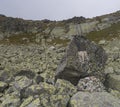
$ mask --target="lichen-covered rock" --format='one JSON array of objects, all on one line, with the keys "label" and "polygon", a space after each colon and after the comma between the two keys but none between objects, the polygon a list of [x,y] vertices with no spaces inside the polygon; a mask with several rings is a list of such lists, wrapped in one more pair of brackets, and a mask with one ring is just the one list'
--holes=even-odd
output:
[{"label": "lichen-covered rock", "polygon": [[25,107],[31,103],[34,99],[31,95],[30,98],[29,96],[26,100],[25,98],[23,102],[20,106],[21,107]]},{"label": "lichen-covered rock", "polygon": [[96,92],[92,93],[86,92],[79,92],[75,94],[71,99],[69,103],[69,107],[119,107],[120,105],[120,100],[116,98],[110,94],[106,92]]},{"label": "lichen-covered rock", "polygon": [[109,74],[106,78],[105,85],[109,88],[113,88],[111,89],[118,90],[120,93],[120,75],[113,74]]},{"label": "lichen-covered rock", "polygon": [[25,107],[43,107],[40,105],[40,101],[39,98],[37,98],[34,100],[28,105]]},{"label": "lichen-covered rock", "polygon": [[8,72],[3,70],[0,70],[0,81],[7,82],[9,81],[10,76]]},{"label": "lichen-covered rock", "polygon": [[3,92],[8,86],[8,84],[4,82],[0,81],[0,92]]},{"label": "lichen-covered rock", "polygon": [[72,84],[68,81],[66,80],[58,79],[56,82],[55,86],[57,90],[57,92],[58,94],[69,95],[71,96],[77,92],[77,88]]},{"label": "lichen-covered rock", "polygon": [[89,76],[91,77],[86,77],[82,79],[80,79],[77,85],[77,90],[81,91],[90,92],[101,92],[105,90],[105,88],[103,84],[104,83],[100,83],[102,82],[97,78],[93,76]]},{"label": "lichen-covered rock", "polygon": [[8,94],[6,95],[5,95],[1,105],[3,106],[1,107],[19,107],[21,102],[20,103],[20,98],[16,96],[13,94]]},{"label": "lichen-covered rock", "polygon": [[61,78],[59,79],[64,79],[69,81],[75,85],[77,84],[78,80],[82,77],[84,77],[90,75],[94,75],[102,80],[104,79],[104,74],[103,70],[105,63],[107,59],[107,56],[103,48],[94,43],[90,42],[89,40],[82,36],[76,35],[71,42],[68,47],[66,51],[67,51],[63,58],[58,66],[56,75],[56,79]]},{"label": "lichen-covered rock", "polygon": [[114,96],[120,99],[120,92],[116,90],[110,89],[110,87],[108,91]]},{"label": "lichen-covered rock", "polygon": [[17,76],[15,79],[15,81],[13,85],[14,85],[15,89],[17,89],[19,91],[23,89],[28,87],[28,86],[32,85],[33,81],[29,79],[25,76]]},{"label": "lichen-covered rock", "polygon": [[68,101],[69,103],[70,96],[68,95],[52,95],[50,98],[50,102],[49,102],[51,105],[51,107],[67,107]]},{"label": "lichen-covered rock", "polygon": [[38,95],[39,97],[40,94],[47,93],[51,95],[55,93],[56,89],[53,85],[42,82],[40,84],[36,85],[37,84],[33,85],[32,85],[29,87],[24,91],[22,93],[23,96],[33,96]]},{"label": "lichen-covered rock", "polygon": [[40,95],[40,97],[41,107],[67,107],[67,105],[69,101],[70,97],[69,95],[59,94],[52,95],[44,94],[45,95]]}]

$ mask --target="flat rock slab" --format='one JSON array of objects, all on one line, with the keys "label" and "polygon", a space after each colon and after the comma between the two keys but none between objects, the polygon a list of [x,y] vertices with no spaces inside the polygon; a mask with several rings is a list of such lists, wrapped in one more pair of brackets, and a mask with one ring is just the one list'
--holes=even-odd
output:
[{"label": "flat rock slab", "polygon": [[94,76],[92,75],[99,77],[102,81],[104,78],[104,74],[103,70],[105,63],[107,59],[107,56],[103,48],[85,38],[85,37],[77,35],[76,35],[71,42],[68,47],[66,51],[66,53],[58,66],[56,75],[56,79],[61,78],[59,79],[64,79],[69,81],[75,85],[77,84],[80,78],[83,78],[91,75]]},{"label": "flat rock slab", "polygon": [[120,100],[116,98],[110,94],[106,92],[96,92],[92,93],[86,92],[79,92],[75,94],[71,99],[69,105],[69,107],[120,107]]}]

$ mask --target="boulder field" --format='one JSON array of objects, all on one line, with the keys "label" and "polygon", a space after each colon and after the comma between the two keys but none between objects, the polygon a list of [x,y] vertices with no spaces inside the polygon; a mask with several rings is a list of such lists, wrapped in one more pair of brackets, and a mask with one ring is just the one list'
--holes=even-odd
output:
[{"label": "boulder field", "polygon": [[120,105],[120,52],[120,38],[115,38],[110,41],[103,40],[99,41],[99,45],[89,40],[85,37],[79,35],[75,35],[74,37],[67,47],[67,48],[62,45],[58,44],[53,45],[49,44],[44,44],[40,45],[36,44],[22,45],[14,45],[0,44],[0,107],[89,107],[119,107]]}]

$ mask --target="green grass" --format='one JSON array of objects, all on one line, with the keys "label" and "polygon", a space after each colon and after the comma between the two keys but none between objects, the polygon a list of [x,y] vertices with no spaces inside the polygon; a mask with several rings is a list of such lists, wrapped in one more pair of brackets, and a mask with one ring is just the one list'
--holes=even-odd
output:
[{"label": "green grass", "polygon": [[[28,42],[26,41],[28,40],[30,43],[36,42],[34,41],[35,39],[35,34],[18,34],[20,35],[15,35],[8,37],[7,37],[0,41],[0,44],[17,44],[15,45],[23,44],[27,44]],[[24,40],[22,39],[24,38],[28,39],[26,40]]]},{"label": "green grass", "polygon": [[61,44],[63,46],[67,46],[70,41],[69,39],[64,39],[56,38],[54,39],[50,42],[47,43],[52,45],[56,44]]},{"label": "green grass", "polygon": [[94,31],[89,33],[89,34],[86,35],[87,38],[93,41],[97,42],[103,39],[108,40],[112,40],[112,38],[118,37],[118,31],[120,31],[120,22],[116,24],[112,24],[111,27],[98,31]]}]

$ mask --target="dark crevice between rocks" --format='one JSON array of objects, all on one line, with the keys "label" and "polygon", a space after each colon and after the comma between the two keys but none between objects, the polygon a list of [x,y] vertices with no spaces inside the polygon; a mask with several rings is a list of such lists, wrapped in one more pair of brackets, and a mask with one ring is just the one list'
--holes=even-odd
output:
[{"label": "dark crevice between rocks", "polygon": [[33,79],[35,77],[35,73],[33,71],[29,70],[22,70],[16,74],[14,75],[17,76],[25,76],[30,79]]}]

